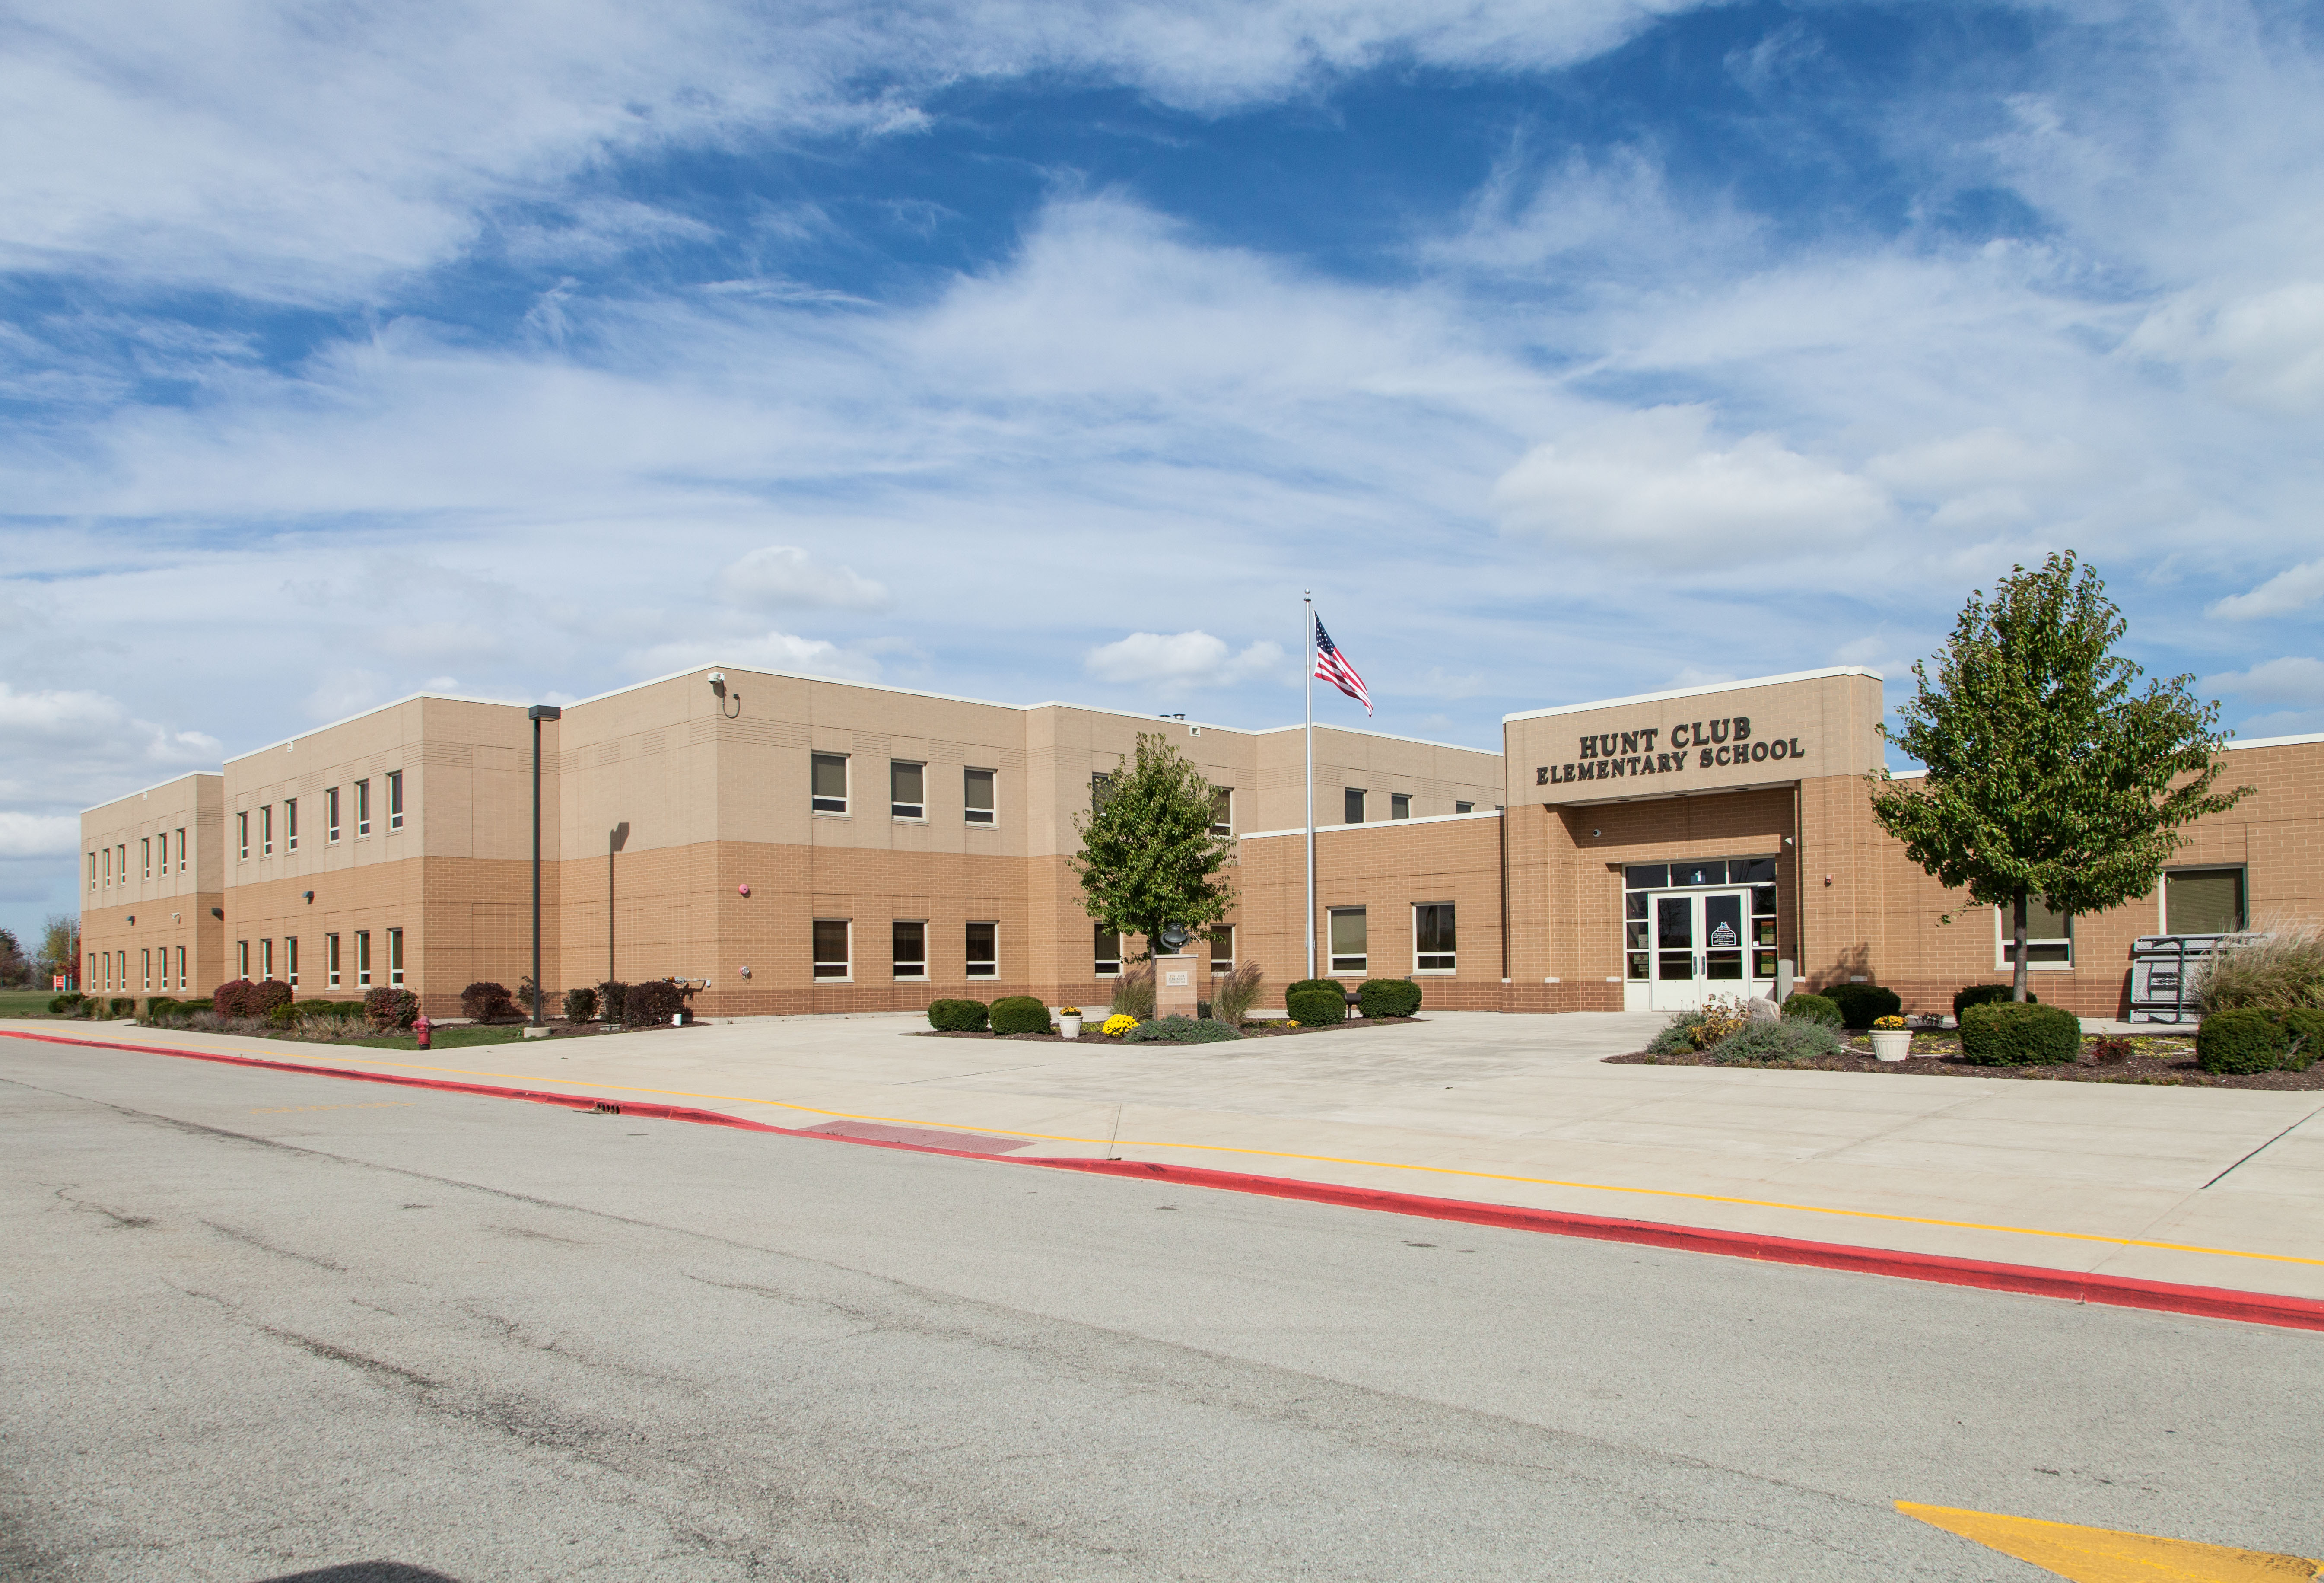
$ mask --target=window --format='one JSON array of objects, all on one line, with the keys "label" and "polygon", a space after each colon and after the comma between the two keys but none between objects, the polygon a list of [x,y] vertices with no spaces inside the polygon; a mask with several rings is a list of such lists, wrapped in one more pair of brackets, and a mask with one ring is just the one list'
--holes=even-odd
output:
[{"label": "window", "polygon": [[1411,798],[1409,794],[1390,793],[1390,819],[1408,819],[1411,816]]},{"label": "window", "polygon": [[189,986],[187,956],[187,948],[180,946],[176,949],[176,987],[182,991]]},{"label": "window", "polygon": [[125,990],[129,985],[127,956],[126,949],[115,953],[118,970],[117,981],[119,987]]},{"label": "window", "polygon": [[237,940],[236,945],[236,974],[239,978],[248,979],[250,976],[250,948],[247,940]]},{"label": "window", "polygon": [[[125,886],[127,882],[128,867],[127,860],[128,849],[125,842],[118,847],[118,872],[122,884]],[[125,952],[124,958],[125,965]]]},{"label": "window", "polygon": [[262,806],[260,815],[261,856],[271,856],[274,850],[274,829],[273,808],[272,804]]},{"label": "window", "polygon": [[112,884],[112,848],[108,847],[102,850],[104,882],[105,888],[110,888]]},{"label": "window", "polygon": [[1757,979],[1773,981],[1777,976],[1778,944],[1777,921],[1777,891],[1775,884],[1754,885],[1751,895],[1753,956],[1752,977]]},{"label": "window", "polygon": [[324,792],[327,844],[337,844],[340,838],[340,792],[338,787],[330,787]]},{"label": "window", "polygon": [[1100,809],[1110,788],[1111,776],[1103,773],[1093,773],[1091,779],[1091,807],[1093,813]]},{"label": "window", "polygon": [[1093,925],[1093,966],[1096,977],[1118,977],[1121,969],[1121,943],[1118,931],[1102,923]]},{"label": "window", "polygon": [[1209,930],[1210,959],[1210,970],[1215,977],[1231,974],[1234,967],[1233,940],[1233,926],[1222,924]]},{"label": "window", "polygon": [[2234,933],[2248,928],[2245,871],[2238,867],[2168,872],[2163,878],[2164,932],[2172,935]]},{"label": "window", "polygon": [[285,942],[286,982],[294,988],[300,984],[300,961],[299,942],[297,937],[287,937]]},{"label": "window", "polygon": [[1415,931],[1415,972],[1453,972],[1456,966],[1455,903],[1416,904],[1414,910]]},{"label": "window", "polygon": [[236,814],[238,860],[247,860],[250,854],[249,817],[246,810]]},{"label": "window", "polygon": [[991,825],[996,823],[995,772],[989,769],[968,768],[964,770],[964,817],[966,823]]},{"label": "window", "polygon": [[404,983],[404,930],[398,928],[386,930],[388,983],[391,987],[401,987]]},{"label": "window", "polygon": [[1212,796],[1213,802],[1211,833],[1215,836],[1231,837],[1234,832],[1232,811],[1232,788],[1213,787]]},{"label": "window", "polygon": [[844,815],[848,813],[848,760],[845,755],[817,753],[811,756],[811,808],[814,812]]},{"label": "window", "polygon": [[[2029,968],[2061,968],[2072,966],[2072,919],[2051,910],[2040,895],[2027,897],[2026,961]],[[2005,904],[1996,907],[1997,967],[2015,965],[2013,906]]]},{"label": "window", "polygon": [[[143,879],[150,881],[152,877],[152,838],[141,838],[141,873]],[[165,865],[166,863],[166,837],[165,839]]]},{"label": "window", "polygon": [[922,820],[926,818],[925,790],[925,767],[923,764],[891,760],[890,774],[891,817],[899,819]]},{"label": "window", "polygon": [[992,921],[971,921],[966,924],[965,959],[967,977],[994,978],[998,977],[997,923]]},{"label": "window", "polygon": [[1453,808],[1456,814],[1468,814],[1473,812],[1475,806],[1472,801],[1456,801]]},{"label": "window", "polygon": [[263,980],[274,978],[274,941],[270,938],[262,940],[259,943],[259,977]]},{"label": "window", "polygon": [[88,878],[88,889],[94,893],[98,887],[98,857],[96,851],[92,850],[87,854]]},{"label": "window", "polygon": [[150,992],[153,986],[152,983],[152,948],[141,949],[141,968],[142,979],[144,989]]},{"label": "window", "polygon": [[403,772],[390,772],[386,776],[388,827],[391,831],[399,830],[404,826]]},{"label": "window", "polygon": [[371,811],[370,782],[366,779],[355,782],[355,834],[358,838],[366,838],[371,832]]},{"label": "window", "polygon": [[177,866],[180,873],[186,873],[188,863],[188,851],[187,830],[181,827],[177,832]]},{"label": "window", "polygon": [[1330,971],[1333,973],[1362,973],[1368,970],[1367,912],[1362,907],[1333,909],[1330,911],[1328,935]]},{"label": "window", "polygon": [[295,852],[299,845],[299,806],[297,799],[290,799],[284,803],[286,850]]},{"label": "window", "polygon": [[97,958],[94,952],[88,954],[87,974],[82,985],[86,991],[92,992],[97,987]]},{"label": "window", "polygon": [[327,987],[336,988],[341,986],[341,956],[340,937],[337,932],[325,935],[325,969]]},{"label": "window", "polygon": [[850,923],[845,920],[816,920],[812,924],[813,977],[817,979],[844,980],[850,977]]},{"label": "window", "polygon": [[1352,824],[1364,822],[1366,792],[1362,789],[1346,788],[1344,792],[1344,809],[1343,822]]},{"label": "window", "polygon": [[893,977],[899,979],[923,979],[927,977],[926,921],[898,921],[891,923]]},{"label": "window", "polygon": [[370,930],[358,930],[355,935],[355,968],[357,987],[369,987],[373,981],[372,944]]}]

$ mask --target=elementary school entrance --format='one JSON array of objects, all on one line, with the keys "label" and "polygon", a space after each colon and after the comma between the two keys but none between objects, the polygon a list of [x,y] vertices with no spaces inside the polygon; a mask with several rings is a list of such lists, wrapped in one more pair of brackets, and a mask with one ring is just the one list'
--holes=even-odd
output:
[{"label": "elementary school entrance", "polygon": [[1698,1009],[1711,995],[1769,996],[1775,990],[1780,949],[1777,879],[1779,859],[1772,856],[1625,866],[1625,1011]]}]

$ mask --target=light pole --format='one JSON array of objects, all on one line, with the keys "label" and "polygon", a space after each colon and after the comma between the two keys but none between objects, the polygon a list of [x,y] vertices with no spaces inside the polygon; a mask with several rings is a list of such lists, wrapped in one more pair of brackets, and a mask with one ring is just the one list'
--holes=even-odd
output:
[{"label": "light pole", "polygon": [[561,719],[561,710],[558,706],[534,705],[527,712],[532,727],[531,921],[532,925],[532,1003],[530,1010],[530,1027],[542,1027],[541,1008],[541,839],[540,835],[541,723]]}]

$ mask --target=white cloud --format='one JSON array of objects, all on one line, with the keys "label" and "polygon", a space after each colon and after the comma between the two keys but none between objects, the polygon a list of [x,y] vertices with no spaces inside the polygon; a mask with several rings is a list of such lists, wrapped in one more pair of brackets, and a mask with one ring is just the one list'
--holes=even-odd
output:
[{"label": "white cloud", "polygon": [[881,664],[870,655],[849,651],[829,642],[773,631],[752,636],[689,638],[654,645],[636,653],[636,664],[642,674],[671,673],[696,665],[729,664],[747,668],[853,680],[877,680]]},{"label": "white cloud", "polygon": [[42,815],[0,810],[0,858],[42,857],[70,855],[78,847],[80,821],[71,815]]},{"label": "white cloud", "polygon": [[719,576],[721,597],[733,605],[770,610],[810,607],[883,610],[892,603],[888,588],[847,567],[818,565],[804,549],[788,546],[770,546],[752,551],[724,569]]},{"label": "white cloud", "polygon": [[2244,594],[2224,597],[2208,606],[2206,614],[2218,618],[2246,620],[2284,615],[2304,608],[2324,597],[2324,559],[2290,568]]},{"label": "white cloud", "polygon": [[1272,641],[1253,642],[1237,653],[1226,642],[1199,629],[1170,634],[1139,632],[1091,651],[1084,659],[1084,671],[1095,680],[1120,684],[1147,685],[1167,690],[1203,687],[1224,687],[1267,675],[1286,664],[1285,650]]},{"label": "white cloud", "polygon": [[2324,282],[2309,279],[2222,301],[2181,295],[2150,312],[2126,344],[2126,353],[2184,365],[2212,376],[2228,399],[2256,408],[2290,412],[2310,411],[2324,403]]},{"label": "white cloud", "polygon": [[2203,686],[2263,703],[2285,704],[2310,709],[2324,708],[2324,660],[2310,657],[2285,656],[2261,662],[2242,672],[2231,672],[2205,678]]},{"label": "white cloud", "polygon": [[1606,420],[1534,449],[1497,482],[1492,498],[1509,531],[1541,534],[1561,551],[1653,556],[1681,550],[1720,563],[1788,555],[1856,541],[1886,518],[1890,505],[1881,491],[1861,477],[1791,450],[1772,434],[1751,434],[1723,448],[1711,437],[1711,411],[1703,405],[1668,405]]}]

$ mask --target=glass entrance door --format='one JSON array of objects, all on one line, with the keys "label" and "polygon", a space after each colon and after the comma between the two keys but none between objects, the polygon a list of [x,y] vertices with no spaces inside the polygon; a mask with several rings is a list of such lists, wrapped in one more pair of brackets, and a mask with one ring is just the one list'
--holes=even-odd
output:
[{"label": "glass entrance door", "polygon": [[1710,995],[1748,993],[1751,913],[1750,893],[1739,890],[1656,894],[1652,898],[1654,908],[1650,1003],[1653,1010],[1697,1010]]}]

